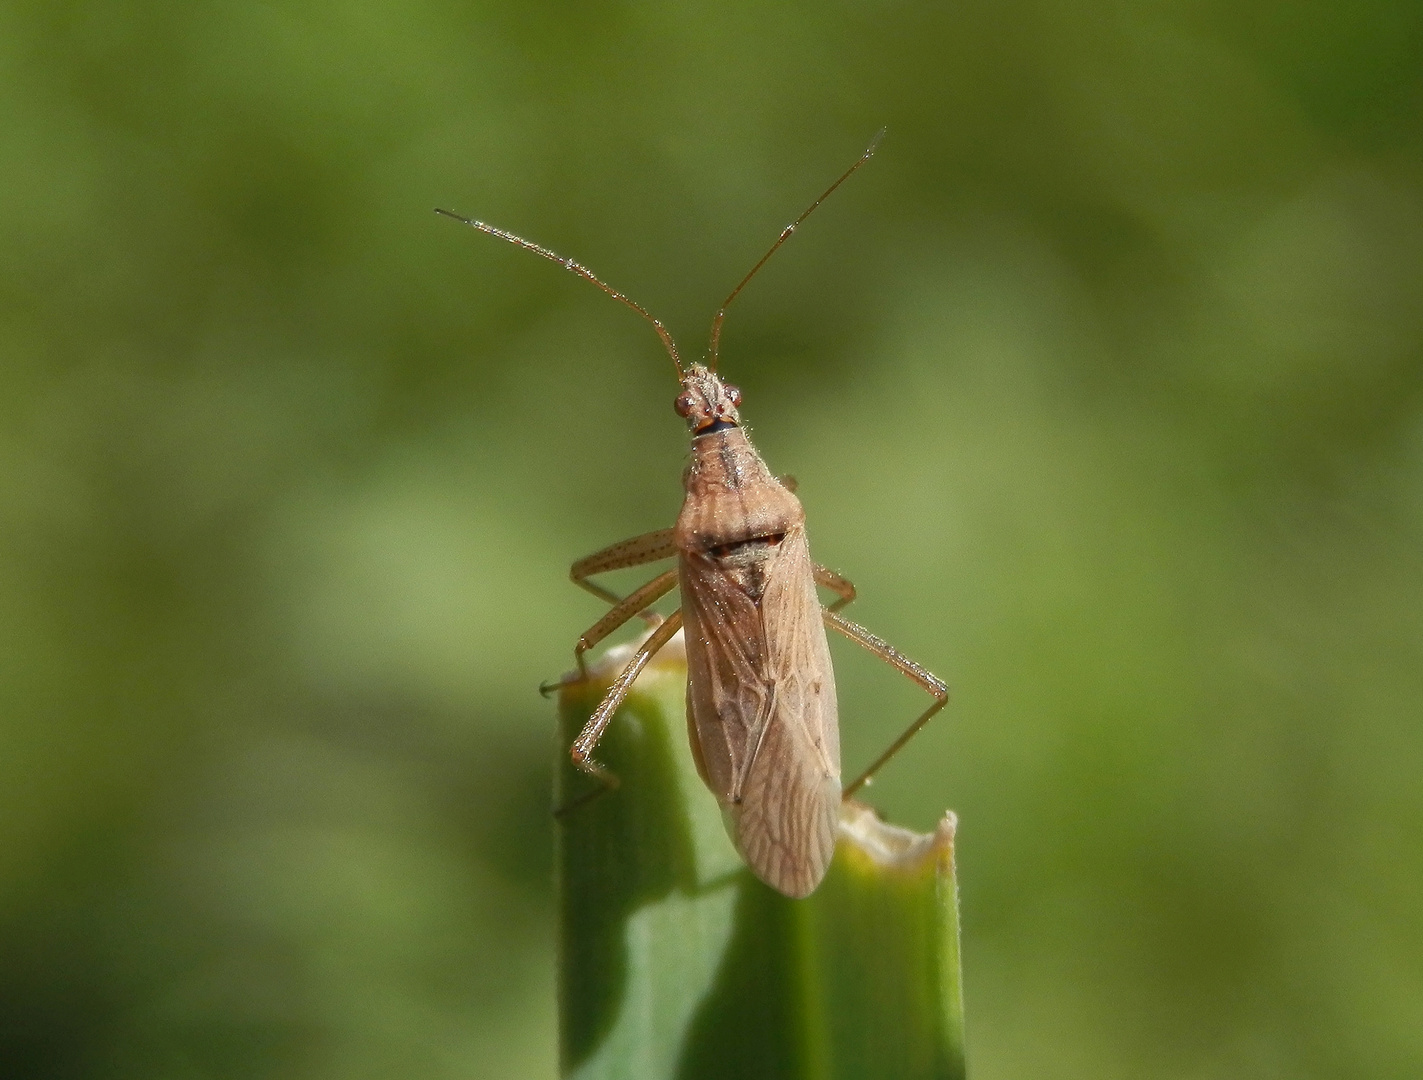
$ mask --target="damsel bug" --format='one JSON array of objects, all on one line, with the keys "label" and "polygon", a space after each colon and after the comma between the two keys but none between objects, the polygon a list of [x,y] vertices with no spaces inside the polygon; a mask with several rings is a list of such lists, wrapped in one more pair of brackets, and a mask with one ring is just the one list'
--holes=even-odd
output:
[{"label": "damsel bug", "polygon": [[[574,765],[615,788],[618,779],[591,756],[602,734],[648,661],[684,626],[688,666],[689,738],[700,775],[719,801],[730,838],[758,877],[788,897],[802,897],[814,890],[824,876],[834,851],[840,804],[866,783],[947,702],[946,684],[876,636],[837,613],[857,595],[851,582],[810,560],[801,505],[791,483],[772,476],[739,423],[740,391],[717,375],[719,341],[726,310],[756,273],[816,208],[875,153],[882,131],[854,164],[791,224],[724,301],[712,323],[708,363],[683,366],[670,332],[641,305],[607,285],[581,264],[499,228],[443,210],[437,212],[549,259],[589,281],[651,323],[674,363],[682,388],[674,407],[692,431],[690,462],[684,472],[685,499],[675,526],[624,540],[573,564],[571,581],[613,605],[574,646],[579,670],[586,678],[584,653],[639,613],[656,623],[571,746]],[[841,790],[837,701],[825,627],[830,626],[886,661],[933,695],[935,700],[863,773]],[[622,598],[589,580],[594,575],[676,557],[678,564]],[[680,585],[682,607],[659,624],[648,606]],[[815,587],[824,586],[839,596],[833,604],[822,608]]]}]

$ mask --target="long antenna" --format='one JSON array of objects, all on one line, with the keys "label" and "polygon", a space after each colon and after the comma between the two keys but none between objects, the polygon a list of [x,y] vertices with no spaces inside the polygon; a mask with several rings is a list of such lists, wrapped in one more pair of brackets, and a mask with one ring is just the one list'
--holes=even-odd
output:
[{"label": "long antenna", "polygon": [[716,371],[721,330],[727,309],[741,291],[806,218],[842,184],[873,156],[888,128],[881,128],[875,135],[860,158],[828,188],[792,223],[783,229],[776,241],[728,296],[716,314],[711,328],[709,369]]},{"label": "long antenna", "polygon": [[455,220],[477,230],[497,237],[552,261],[590,282],[607,294],[631,309],[651,323],[661,339],[676,368],[679,380],[684,373],[674,340],[662,323],[637,302],[605,283],[588,269],[570,258],[563,257],[549,249],[485,222],[464,217],[448,210],[436,208],[435,212]]}]

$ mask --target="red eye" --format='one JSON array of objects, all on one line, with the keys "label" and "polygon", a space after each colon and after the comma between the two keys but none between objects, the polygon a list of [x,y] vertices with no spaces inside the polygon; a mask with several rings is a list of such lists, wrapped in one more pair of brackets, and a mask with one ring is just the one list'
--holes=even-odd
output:
[{"label": "red eye", "polygon": [[724,390],[728,399],[733,407],[738,407],[741,403],[742,397],[740,389],[734,385],[726,384]]},{"label": "red eye", "polygon": [[674,408],[678,415],[685,418],[689,416],[693,408],[694,403],[691,395],[687,393],[683,393],[676,398],[674,402]]}]

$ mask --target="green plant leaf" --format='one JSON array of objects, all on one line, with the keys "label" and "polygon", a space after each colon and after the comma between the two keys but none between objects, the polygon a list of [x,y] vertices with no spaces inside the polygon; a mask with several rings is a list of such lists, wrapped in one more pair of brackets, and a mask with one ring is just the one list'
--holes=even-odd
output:
[{"label": "green plant leaf", "polygon": [[[953,863],[954,816],[947,814],[935,832],[924,836],[888,825],[862,804],[846,804],[835,859],[820,889],[804,900],[790,900],[757,880],[741,862],[723,829],[719,807],[697,775],[685,731],[685,661],[678,638],[648,667],[605,735],[596,755],[621,778],[621,787],[589,799],[559,817],[557,867],[561,918],[559,1000],[562,1072],[567,1077],[636,1080],[734,1078],[920,1080],[964,1077],[957,901]],[[597,789],[594,781],[573,769],[565,751],[631,650],[612,649],[587,682],[566,685],[561,696],[561,730],[556,805],[568,807]]]}]

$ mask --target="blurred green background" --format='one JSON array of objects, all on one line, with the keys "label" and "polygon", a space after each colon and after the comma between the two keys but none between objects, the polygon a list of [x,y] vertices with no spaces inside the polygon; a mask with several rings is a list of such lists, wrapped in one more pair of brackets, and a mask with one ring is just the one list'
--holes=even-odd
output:
[{"label": "blurred green background", "polygon": [[[436,204],[483,217],[577,257],[660,315],[696,357],[716,304],[784,225],[888,124],[882,151],[771,263],[727,320],[723,364],[771,468],[798,476],[817,556],[860,585],[854,615],[953,683],[951,709],[881,776],[874,798],[897,820],[920,828],[958,810],[970,1066],[976,1078],[1415,1078],[1423,1073],[1423,11],[1415,1],[744,4],[44,2],[0,6],[0,1073],[7,1077],[544,1078],[555,1070],[549,782],[554,717],[534,686],[561,671],[599,606],[565,580],[576,556],[673,519],[686,447],[670,365],[644,323],[555,267],[431,214]],[[859,768],[922,705],[919,693],[853,650],[837,648],[847,771]]]}]

